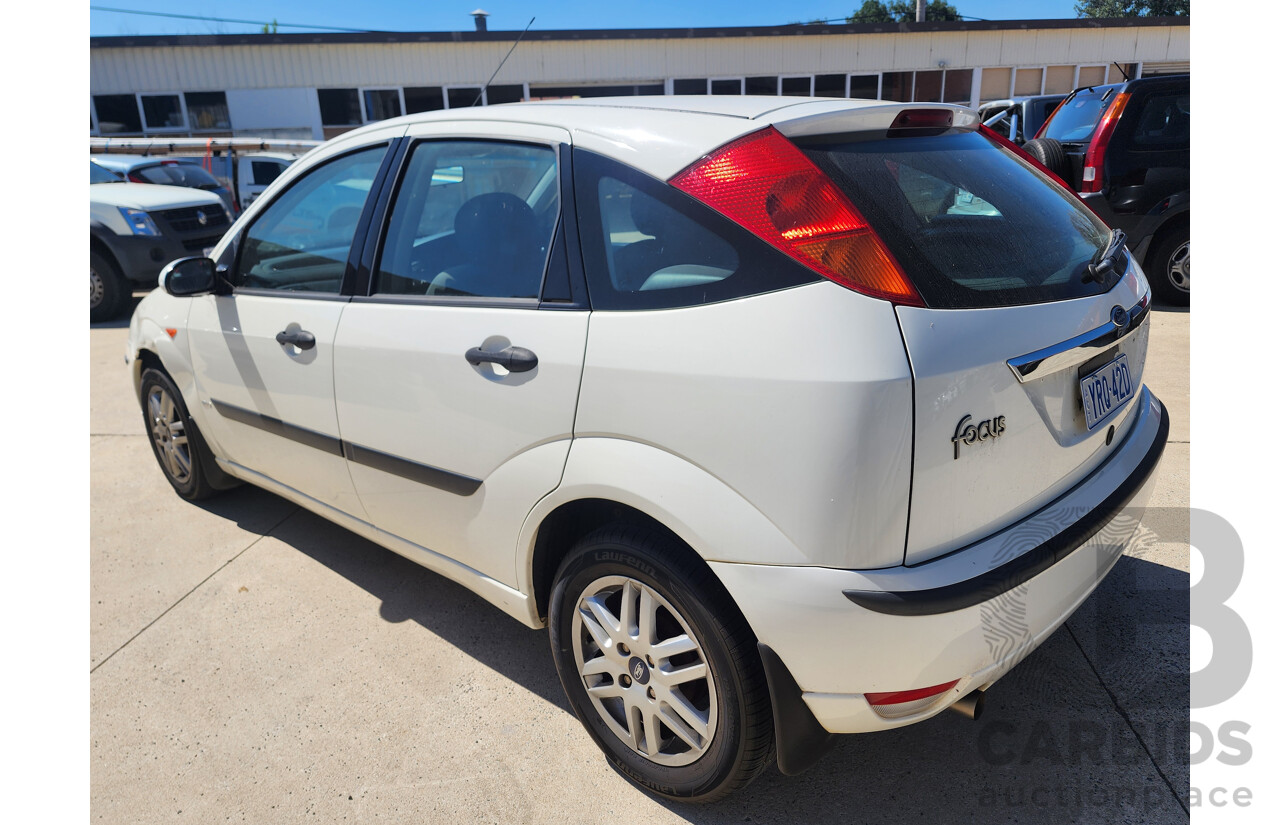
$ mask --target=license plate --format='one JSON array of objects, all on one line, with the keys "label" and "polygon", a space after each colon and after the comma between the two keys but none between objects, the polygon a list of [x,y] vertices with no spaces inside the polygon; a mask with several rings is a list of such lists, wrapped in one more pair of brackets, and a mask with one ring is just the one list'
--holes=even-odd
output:
[{"label": "license plate", "polygon": [[1081,397],[1088,430],[1092,430],[1125,404],[1134,394],[1134,384],[1127,362],[1127,355],[1121,354],[1116,359],[1080,380]]}]

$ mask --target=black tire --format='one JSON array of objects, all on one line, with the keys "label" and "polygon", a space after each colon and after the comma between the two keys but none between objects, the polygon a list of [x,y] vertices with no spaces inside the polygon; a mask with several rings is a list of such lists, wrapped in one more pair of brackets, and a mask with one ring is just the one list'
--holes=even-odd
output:
[{"label": "black tire", "polygon": [[[603,527],[580,540],[561,563],[550,599],[549,635],[557,670],[572,709],[615,769],[641,788],[670,799],[687,802],[712,802],[749,784],[774,758],[772,708],[755,636],[720,583],[688,549],[664,533],[630,524]],[[637,616],[643,612],[645,594],[656,607],[647,626],[653,629],[646,643],[639,619],[625,637],[634,650],[619,639],[610,652],[597,645],[579,609],[586,595],[594,596],[621,618],[624,593],[633,596]],[[680,643],[681,635],[692,636],[695,650],[664,657],[653,640]],[[680,680],[674,672],[702,664],[707,677]],[[578,661],[607,665],[614,673],[597,672],[584,676]],[[623,739],[626,718],[636,719],[630,727],[636,748]],[[619,695],[594,698],[588,694],[588,679],[593,691],[616,691]],[[700,719],[704,733],[683,721],[692,712]],[[683,740],[670,720],[686,727]],[[654,748],[653,758],[641,751]]]},{"label": "black tire", "polygon": [[90,320],[95,323],[113,319],[122,309],[124,304],[131,295],[131,290],[114,261],[96,250],[91,249],[91,297]]},{"label": "black tire", "polygon": [[[180,393],[167,375],[155,368],[143,371],[140,397],[145,428],[155,457],[166,478],[180,496],[189,501],[205,499],[217,494],[221,490],[211,483],[211,468],[206,466],[211,460],[211,454],[203,442],[197,427],[192,423]],[[214,466],[217,476],[222,474]]]},{"label": "black tire", "polygon": [[1049,138],[1039,138],[1030,140],[1023,144],[1023,150],[1037,161],[1056,175],[1065,180],[1067,167],[1066,155],[1061,143],[1055,139]]},{"label": "black tire", "polygon": [[1189,225],[1183,225],[1162,233],[1147,257],[1146,274],[1156,295],[1165,303],[1178,306],[1189,306]]}]

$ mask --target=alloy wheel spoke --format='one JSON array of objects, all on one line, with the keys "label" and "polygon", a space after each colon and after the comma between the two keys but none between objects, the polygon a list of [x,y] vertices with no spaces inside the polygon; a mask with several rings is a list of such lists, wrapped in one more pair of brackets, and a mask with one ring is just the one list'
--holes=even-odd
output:
[{"label": "alloy wheel spoke", "polygon": [[708,723],[702,712],[693,707],[679,691],[671,691],[665,704],[699,736],[705,738],[709,729]]},{"label": "alloy wheel spoke", "polygon": [[644,731],[644,749],[646,754],[651,757],[656,756],[661,744],[661,739],[659,733],[659,720],[657,714],[650,709],[645,709],[643,713]]},{"label": "alloy wheel spoke", "polygon": [[700,662],[670,671],[659,670],[656,671],[661,681],[670,686],[682,684],[693,680],[705,678],[707,674],[707,668],[705,662]]},{"label": "alloy wheel spoke", "polygon": [[696,642],[687,635],[683,634],[666,639],[650,648],[652,654],[655,659],[666,659],[684,653],[692,652],[698,650]]},{"label": "alloy wheel spoke", "polygon": [[583,623],[597,646],[603,651],[609,651],[613,649],[613,642],[608,630],[597,619],[590,599],[585,606],[579,608],[579,614]]},{"label": "alloy wheel spoke", "polygon": [[638,637],[642,645],[651,646],[656,640],[656,613],[658,605],[651,592],[646,588],[641,591],[639,602],[639,614],[637,624]]},{"label": "alloy wheel spoke", "polygon": [[581,675],[585,677],[589,676],[604,675],[617,675],[620,671],[618,665],[609,659],[607,655],[602,654],[590,660],[583,664],[580,670]]},{"label": "alloy wheel spoke", "polygon": [[669,706],[663,706],[660,711],[663,722],[674,734],[695,750],[704,747],[705,738],[693,729]]}]

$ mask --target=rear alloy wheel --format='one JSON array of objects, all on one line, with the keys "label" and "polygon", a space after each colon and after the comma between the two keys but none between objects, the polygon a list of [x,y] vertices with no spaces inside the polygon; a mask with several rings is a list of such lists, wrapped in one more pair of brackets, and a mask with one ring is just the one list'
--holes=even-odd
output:
[{"label": "rear alloy wheel", "polygon": [[615,768],[646,790],[677,800],[703,802],[717,799],[749,783],[772,758],[772,718],[767,688],[753,635],[732,602],[705,568],[688,559],[672,539],[641,527],[604,527],[579,542],[561,565],[550,602],[550,633],[557,669],[573,709]]},{"label": "rear alloy wheel", "polygon": [[95,323],[110,320],[117,314],[130,292],[127,288],[123,277],[113,262],[108,258],[95,250],[91,250],[91,295],[90,320]]},{"label": "rear alloy wheel", "polygon": [[142,376],[141,396],[143,416],[154,455],[167,480],[182,498],[193,501],[210,497],[218,492],[210,483],[203,461],[198,432],[190,421],[178,391],[168,376],[159,370],[147,369]]},{"label": "rear alloy wheel", "polygon": [[1155,292],[1166,303],[1181,306],[1189,305],[1190,283],[1189,229],[1183,229],[1165,235],[1153,250],[1150,257],[1151,264],[1147,274]]}]

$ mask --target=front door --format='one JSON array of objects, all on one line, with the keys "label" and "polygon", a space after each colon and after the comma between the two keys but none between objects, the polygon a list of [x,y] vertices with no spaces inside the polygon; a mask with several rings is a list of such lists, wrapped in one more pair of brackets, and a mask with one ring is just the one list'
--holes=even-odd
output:
[{"label": "front door", "polygon": [[231,269],[234,294],[205,296],[194,301],[187,325],[192,339],[193,365],[208,423],[223,458],[318,501],[358,517],[364,517],[343,459],[333,392],[334,340],[347,300],[341,293],[358,222],[388,145],[382,144],[338,155],[295,180],[241,232],[238,256]]}]

